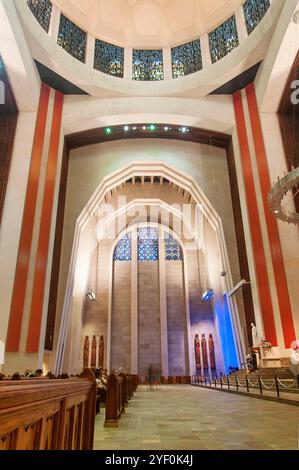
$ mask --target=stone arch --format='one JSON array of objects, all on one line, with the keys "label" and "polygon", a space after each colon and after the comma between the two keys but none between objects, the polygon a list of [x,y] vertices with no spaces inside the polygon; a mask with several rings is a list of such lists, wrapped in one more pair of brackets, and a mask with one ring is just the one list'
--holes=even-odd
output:
[{"label": "stone arch", "polygon": [[[74,311],[72,304],[72,299],[76,285],[75,278],[77,262],[84,249],[84,244],[88,243],[88,231],[92,215],[96,212],[98,205],[102,203],[108,193],[124,183],[130,178],[137,176],[149,176],[156,175],[166,179],[189,194],[192,199],[200,208],[205,218],[208,222],[211,228],[215,233],[215,237],[219,251],[220,265],[219,267],[220,271],[226,271],[227,275],[224,281],[225,285],[222,288],[222,294],[231,290],[233,286],[232,276],[225,239],[221,218],[195,180],[190,176],[165,163],[137,162],[132,163],[103,178],[103,179],[80,215],[77,220],[71,258],[63,309],[55,361],[55,372],[61,371],[68,332],[69,320]],[[235,301],[232,300],[229,307],[239,364],[243,361],[245,350],[245,344]],[[85,289],[81,285],[78,299],[75,308],[81,310]],[[87,267],[89,264],[88,254],[81,258],[81,262]],[[195,234],[196,238],[199,239],[199,234]],[[83,278],[82,271],[80,274]]]}]

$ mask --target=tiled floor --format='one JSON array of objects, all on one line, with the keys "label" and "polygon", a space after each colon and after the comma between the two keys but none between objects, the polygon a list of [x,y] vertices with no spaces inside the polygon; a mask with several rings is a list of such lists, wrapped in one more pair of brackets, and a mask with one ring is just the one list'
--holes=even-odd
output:
[{"label": "tiled floor", "polygon": [[188,386],[177,386],[161,386],[159,390],[150,391],[145,387],[140,387],[131,402],[121,420],[118,428],[103,428],[105,409],[96,417],[95,450],[228,450],[261,450],[299,450],[299,407],[260,400]]}]

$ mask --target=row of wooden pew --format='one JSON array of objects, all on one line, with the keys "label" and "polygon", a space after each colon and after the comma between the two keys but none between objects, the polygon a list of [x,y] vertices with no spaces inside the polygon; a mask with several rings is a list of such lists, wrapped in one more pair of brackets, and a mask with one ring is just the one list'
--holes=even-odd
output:
[{"label": "row of wooden pew", "polygon": [[89,370],[85,370],[80,376],[67,379],[53,379],[46,377],[25,378],[19,377],[14,379],[4,378],[0,381],[0,450],[91,450],[93,447],[96,397],[96,383],[94,374]]},{"label": "row of wooden pew", "polygon": [[[97,392],[97,386],[94,372],[87,369],[78,376],[68,378],[67,373],[57,378],[52,375],[45,377],[39,376],[26,378],[16,374],[12,377],[1,376],[0,381],[0,450],[93,450]],[[113,373],[108,377],[106,395],[106,407],[105,426],[117,426],[121,416],[138,387],[139,379],[137,375],[117,374]]]},{"label": "row of wooden pew", "polygon": [[191,376],[163,376],[159,377],[153,377],[150,381],[149,378],[146,378],[141,382],[146,385],[150,383],[155,384],[169,385],[180,384],[191,384]]},{"label": "row of wooden pew", "polygon": [[107,383],[106,400],[105,421],[104,425],[107,427],[116,427],[119,425],[119,421],[127,406],[132,398],[138,387],[139,381],[138,375],[126,374],[121,374],[111,373],[108,379]]}]

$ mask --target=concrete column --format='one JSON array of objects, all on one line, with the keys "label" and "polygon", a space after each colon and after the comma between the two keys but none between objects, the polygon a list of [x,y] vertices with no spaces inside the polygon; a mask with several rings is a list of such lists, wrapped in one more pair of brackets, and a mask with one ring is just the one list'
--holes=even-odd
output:
[{"label": "concrete column", "polygon": [[124,79],[131,80],[132,80],[133,54],[133,52],[131,48],[126,47],[124,50]]},{"label": "concrete column", "polygon": [[172,78],[172,63],[171,52],[171,48],[163,48],[163,58],[164,76],[164,80],[171,80]]},{"label": "concrete column", "polygon": [[186,371],[187,375],[191,375],[195,374],[196,368],[194,352],[193,341],[191,330],[190,306],[189,283],[187,264],[187,253],[185,250],[184,255],[183,265],[184,273],[184,279],[183,277],[184,283],[185,302],[186,316],[186,323],[187,343],[187,347],[186,354],[188,354],[187,363],[189,367],[189,371]]},{"label": "concrete column", "polygon": [[167,315],[167,308],[166,285],[166,275],[165,256],[165,252],[164,233],[161,227],[159,227],[159,273],[160,311],[161,333],[161,352],[162,372],[162,376],[169,376],[168,346],[168,338]]},{"label": "concrete column", "polygon": [[239,41],[240,45],[248,36],[247,28],[245,19],[243,7],[241,6],[235,13],[236,22],[238,33]]},{"label": "concrete column", "polygon": [[86,53],[85,62],[89,69],[93,69],[94,67],[94,63],[95,45],[95,41],[96,37],[89,33],[88,32],[87,38]]},{"label": "concrete column", "polygon": [[210,52],[209,39],[207,32],[206,34],[204,34],[200,37],[201,49],[202,59],[203,69],[207,67],[212,64]]},{"label": "concrete column", "polygon": [[50,23],[49,32],[50,37],[53,38],[54,41],[57,42],[59,29],[61,12],[60,8],[58,8],[58,6],[53,3],[52,6],[52,11]]},{"label": "concrete column", "polygon": [[138,374],[138,258],[137,235],[137,230],[136,227],[132,233],[131,264],[131,374]]}]

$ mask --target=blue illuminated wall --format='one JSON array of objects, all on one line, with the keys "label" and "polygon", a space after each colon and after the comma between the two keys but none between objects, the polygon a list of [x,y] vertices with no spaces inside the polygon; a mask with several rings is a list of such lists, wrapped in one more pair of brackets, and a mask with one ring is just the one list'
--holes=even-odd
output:
[{"label": "blue illuminated wall", "polygon": [[238,368],[239,364],[233,330],[233,326],[231,320],[229,307],[228,302],[226,295],[224,295],[221,303],[215,299],[214,306],[217,319],[219,333],[222,349],[224,364],[226,373],[228,373],[231,368]]}]

